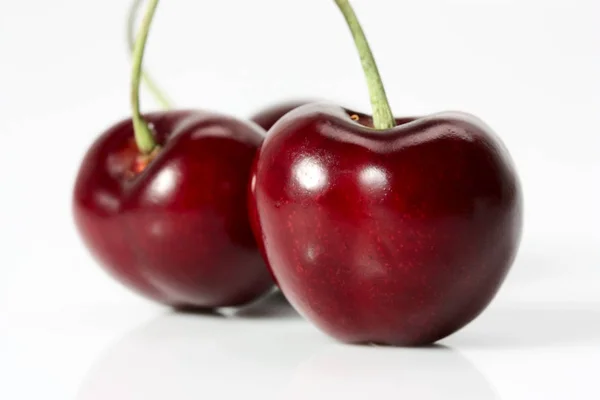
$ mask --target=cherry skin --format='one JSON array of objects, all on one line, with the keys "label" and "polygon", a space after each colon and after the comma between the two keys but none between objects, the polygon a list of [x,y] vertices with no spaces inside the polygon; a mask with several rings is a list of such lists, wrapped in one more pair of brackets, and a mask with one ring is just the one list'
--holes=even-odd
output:
[{"label": "cherry skin", "polygon": [[336,106],[313,103],[290,112],[270,131],[258,154],[253,169],[254,199],[266,255],[281,290],[294,307],[322,330],[341,341],[353,343],[373,343],[408,346],[434,343],[465,326],[484,310],[500,288],[516,255],[522,231],[522,193],[512,160],[499,138],[477,118],[461,113],[442,113],[424,117],[399,120],[397,126],[388,130],[371,130],[372,120],[349,112]]},{"label": "cherry skin", "polygon": [[[291,111],[303,105],[311,103],[309,101],[295,100],[290,100],[290,101],[278,103],[264,109],[258,112],[251,117],[251,121],[257,124],[266,131],[268,131],[285,115]],[[265,261],[266,261],[266,255],[255,205],[254,196],[254,185],[250,183],[248,197],[249,198],[248,207],[249,217],[252,229],[256,238],[259,249]],[[267,261],[267,267],[275,283],[276,279],[271,270],[271,268]]]},{"label": "cherry skin", "polygon": [[[310,102],[306,101],[290,101],[277,104],[259,112],[250,119],[259,125],[264,129],[268,131],[282,118],[291,111],[295,109],[308,104],[315,103],[315,101]],[[275,283],[278,282],[267,260],[267,256],[264,246],[264,240],[256,208],[255,189],[255,175],[256,169],[254,164],[252,170],[252,174],[250,181],[248,199],[248,207],[251,226],[256,238],[259,249],[265,261]],[[360,118],[362,124],[372,127],[374,122],[371,117],[365,114],[359,112],[348,110],[348,113],[355,118]],[[398,124],[406,121],[406,118],[397,120]],[[255,157],[255,164],[258,160],[258,157]]]},{"label": "cherry skin", "polygon": [[303,105],[311,103],[310,101],[294,100],[289,100],[289,101],[278,103],[264,109],[258,112],[251,117],[251,120],[261,126],[265,131],[269,131],[281,118],[289,112]]},{"label": "cherry skin", "polygon": [[270,290],[273,284],[258,249],[249,224],[247,209],[247,188],[250,170],[254,156],[263,139],[264,132],[255,125],[218,114],[195,111],[171,111],[145,115],[145,119],[152,127],[160,149],[151,160],[141,157],[135,144],[131,119],[121,121],[99,137],[85,155],[76,180],[73,207],[76,225],[86,245],[105,268],[125,285],[154,300],[178,308],[210,308],[241,305],[250,302]]}]

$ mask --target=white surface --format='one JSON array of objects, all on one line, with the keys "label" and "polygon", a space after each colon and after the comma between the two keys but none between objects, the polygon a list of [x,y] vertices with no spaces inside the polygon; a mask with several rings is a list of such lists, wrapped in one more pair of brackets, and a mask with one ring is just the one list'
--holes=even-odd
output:
[{"label": "white surface", "polygon": [[262,399],[363,398],[474,399],[598,399],[597,375],[600,368],[600,305],[586,302],[498,302],[469,327],[431,348],[411,349],[348,346],[335,343],[322,335],[279,300],[271,298],[230,317],[180,315],[135,304],[85,304],[54,311],[45,310],[9,313],[0,335],[2,398],[104,400],[109,399],[146,400],[210,398],[214,399],[252,398]]},{"label": "white surface", "polygon": [[[134,296],[107,277],[83,249],[72,226],[70,211],[71,186],[81,155],[94,137],[127,112],[129,68],[122,40],[125,1],[37,0],[25,2],[0,2],[0,338],[0,399],[35,400],[250,398],[275,399],[341,398],[478,399],[600,399],[600,245],[600,31],[597,26],[600,4],[594,1],[438,0],[404,1],[358,0],[354,2],[375,51],[396,115],[460,109],[479,115],[498,131],[512,152],[523,180],[526,206],[524,239],[519,257],[497,300],[471,325],[441,343],[445,348],[409,350],[345,346],[335,343],[279,303],[276,315],[258,316],[270,308],[264,303],[229,318],[173,315]],[[179,105],[204,107],[246,116],[274,100],[308,96],[327,98],[368,111],[368,99],[351,39],[332,3],[322,0],[296,2],[271,0],[194,2],[175,0],[162,3],[148,49],[148,65]],[[151,110],[153,102],[145,96],[143,107]]]}]

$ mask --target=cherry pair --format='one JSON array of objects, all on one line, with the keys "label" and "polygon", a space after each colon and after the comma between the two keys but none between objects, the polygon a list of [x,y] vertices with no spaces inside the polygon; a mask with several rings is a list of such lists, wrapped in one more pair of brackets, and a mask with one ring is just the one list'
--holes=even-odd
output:
[{"label": "cherry pair", "polygon": [[[482,121],[465,113],[440,113],[418,118],[393,118],[377,68],[360,24],[347,0],[334,0],[347,21],[363,63],[373,107],[373,117],[325,104],[289,105],[258,114],[253,123],[201,111],[174,111],[140,116],[137,96],[144,44],[157,0],[151,0],[134,52],[133,95],[133,118],[116,125],[97,140],[84,159],[75,187],[75,212],[77,224],[88,246],[111,272],[124,282],[156,300],[177,307],[210,308],[245,304],[272,288],[272,281],[257,246],[283,293],[300,313],[334,337],[346,342],[415,345],[435,342],[465,326],[485,309],[501,285],[515,257],[521,236],[522,200],[520,185],[512,160],[502,142]],[[263,143],[263,129],[270,131]]]}]

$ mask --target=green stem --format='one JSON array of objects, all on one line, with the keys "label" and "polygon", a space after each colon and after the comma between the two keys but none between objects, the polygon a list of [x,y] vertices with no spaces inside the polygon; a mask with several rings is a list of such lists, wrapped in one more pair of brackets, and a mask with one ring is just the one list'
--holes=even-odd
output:
[{"label": "green stem", "polygon": [[395,120],[389,104],[385,90],[376,63],[365,34],[353,9],[348,0],[335,0],[347,23],[354,39],[355,44],[359,54],[369,90],[371,103],[373,112],[373,118],[374,128],[382,130],[389,129],[395,127]]},{"label": "green stem", "polygon": [[[164,92],[146,70],[142,69],[142,80],[155,99],[163,109],[168,110],[173,108],[172,103]],[[131,5],[128,15],[126,34],[127,34],[127,43],[129,54],[132,54],[135,46],[135,31],[136,19],[140,8],[144,1],[145,0],[134,0]]]},{"label": "green stem", "polygon": [[133,63],[131,83],[131,96],[132,116],[135,138],[139,151],[145,154],[151,153],[157,145],[150,129],[148,125],[141,115],[140,108],[139,94],[141,81],[142,65],[145,47],[153,17],[158,4],[159,0],[150,0],[142,22],[139,33],[137,37],[133,51]]}]

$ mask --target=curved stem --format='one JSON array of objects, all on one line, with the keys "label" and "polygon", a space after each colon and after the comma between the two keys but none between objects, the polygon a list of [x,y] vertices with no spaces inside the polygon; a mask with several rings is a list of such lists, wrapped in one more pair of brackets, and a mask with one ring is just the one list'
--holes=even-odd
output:
[{"label": "curved stem", "polygon": [[335,0],[346,21],[351,32],[357,49],[359,54],[369,90],[371,103],[373,112],[373,118],[374,128],[382,130],[389,129],[395,126],[395,120],[391,110],[383,84],[376,63],[365,34],[353,9],[348,0]]},{"label": "curved stem", "polygon": [[[127,37],[126,37],[129,54],[132,54],[135,46],[135,29],[136,19],[140,8],[144,1],[145,0],[133,0],[128,15],[126,33]],[[167,110],[173,108],[172,103],[164,92],[156,83],[152,77],[142,68],[142,80],[155,99],[163,109]]]},{"label": "curved stem", "polygon": [[133,64],[131,82],[131,94],[132,118],[136,143],[140,152],[147,154],[152,152],[156,146],[156,142],[148,125],[141,115],[140,110],[140,106],[139,95],[141,79],[143,56],[152,20],[159,1],[160,0],[150,0],[142,22],[133,50]]}]

